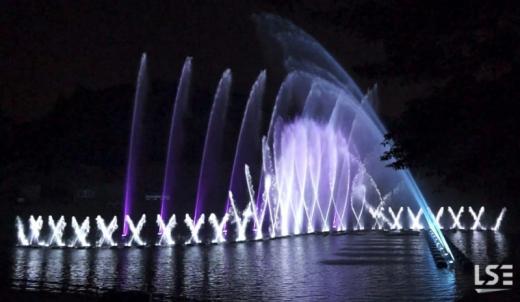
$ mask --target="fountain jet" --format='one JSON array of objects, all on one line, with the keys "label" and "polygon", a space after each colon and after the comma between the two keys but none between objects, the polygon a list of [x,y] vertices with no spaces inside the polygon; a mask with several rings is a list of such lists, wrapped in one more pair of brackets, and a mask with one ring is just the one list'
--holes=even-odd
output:
[{"label": "fountain jet", "polygon": [[100,239],[97,241],[96,245],[99,247],[104,246],[104,245],[112,247],[118,245],[114,242],[113,235],[113,234],[118,227],[117,222],[117,218],[118,217],[114,216],[110,223],[106,225],[104,220],[99,214],[96,218],[96,222],[97,228],[101,233]]},{"label": "fountain jet", "polygon": [[464,207],[459,208],[457,215],[456,216],[451,206],[448,207],[448,212],[449,212],[453,220],[453,223],[450,229],[457,229],[464,230],[464,228],[461,224],[461,221],[460,221],[462,213],[464,212]]},{"label": "fountain jet", "polygon": [[[192,69],[192,58],[188,57],[185,61],[182,70],[181,76],[178,84],[174,107],[172,115],[167,150],[163,182],[163,188],[161,198],[161,208],[160,213],[162,221],[166,221],[169,214],[169,209],[174,199],[176,184],[175,182],[179,174],[179,160],[183,144],[183,137],[184,129],[182,120],[189,95],[189,91]],[[162,232],[161,228],[158,232]]]},{"label": "fountain jet", "polygon": [[212,243],[222,243],[226,241],[225,236],[225,229],[229,218],[229,214],[225,213],[220,223],[219,222],[217,216],[213,213],[212,212],[209,216],[208,220],[212,226],[214,231],[214,238],[212,239]]},{"label": "fountain jet", "polygon": [[[143,53],[140,63],[135,93],[131,128],[129,141],[128,158],[125,184],[125,188],[123,210],[123,218],[132,214],[133,202],[136,192],[136,184],[137,178],[136,173],[140,152],[142,126],[143,110],[148,83],[147,82],[147,57],[145,53]],[[128,227],[126,219],[124,219],[123,231],[122,235],[125,236],[128,234]]]},{"label": "fountain jet", "polygon": [[37,216],[36,220],[32,214],[29,219],[29,225],[30,233],[29,244],[31,245],[35,245],[40,246],[38,245],[43,245],[43,243],[39,241],[40,233],[43,226],[43,221],[42,216]]},{"label": "fountain jet", "polygon": [[184,222],[188,227],[190,231],[191,235],[189,239],[185,242],[185,245],[193,244],[197,244],[201,243],[201,241],[198,234],[202,226],[205,222],[205,215],[202,213],[196,222],[187,214],[186,213]]},{"label": "fountain jet", "polygon": [[391,207],[388,207],[388,211],[390,214],[393,220],[393,222],[390,227],[392,229],[397,230],[401,230],[402,228],[402,226],[400,222],[400,218],[403,211],[403,207],[400,207],[398,211],[397,215],[396,215]]},{"label": "fountain jet", "polygon": [[469,211],[474,220],[474,224],[472,225],[471,230],[476,230],[478,229],[482,230],[486,230],[486,228],[482,226],[481,222],[480,221],[485,210],[483,206],[481,207],[480,208],[478,213],[477,215],[471,206],[469,207]]},{"label": "fountain jet", "polygon": [[63,241],[63,233],[66,226],[66,224],[64,216],[60,217],[56,223],[51,215],[48,218],[48,224],[50,228],[51,231],[51,235],[49,240],[46,245],[49,246],[55,245],[59,247],[63,247],[66,245]]},{"label": "fountain jet", "polygon": [[138,225],[134,225],[133,221],[131,220],[130,216],[125,216],[125,221],[128,225],[131,235],[128,241],[125,245],[128,246],[133,246],[131,245],[135,242],[136,246],[144,246],[147,244],[141,239],[140,234],[146,222],[146,216],[147,215],[143,214],[137,224]]},{"label": "fountain jet", "polygon": [[218,169],[217,165],[222,145],[224,128],[232,79],[231,71],[228,68],[223,74],[219,82],[215,95],[209,119],[204,146],[198,182],[194,216],[194,220],[198,220],[200,213],[205,210],[206,200],[211,192],[215,190],[215,181],[217,177],[217,173]]},{"label": "fountain jet", "polygon": [[411,220],[411,224],[410,228],[413,230],[420,230],[424,229],[424,227],[420,221],[423,214],[423,211],[421,207],[415,216],[414,214],[410,207],[407,208],[407,209],[409,216]]},{"label": "fountain jet", "polygon": [[16,216],[16,223],[17,233],[18,245],[23,246],[27,246],[29,245],[29,241],[26,236],[25,233],[24,225],[20,217],[18,216]]},{"label": "fountain jet", "polygon": [[159,214],[157,215],[157,219],[156,221],[159,227],[159,231],[160,237],[158,243],[155,245],[160,246],[162,245],[171,246],[175,244],[175,242],[172,237],[172,232],[175,227],[177,223],[175,214],[172,215],[168,221],[166,225],[161,215]]},{"label": "fountain jet", "polygon": [[234,219],[233,221],[236,225],[237,235],[236,242],[244,241],[248,238],[246,238],[246,233],[247,225],[250,219],[253,215],[251,208],[251,203],[248,204],[246,208],[242,214],[242,219],[240,216],[237,210],[234,200],[233,195],[231,191],[229,191],[229,198],[231,206],[233,210]]},{"label": "fountain jet", "polygon": [[495,232],[499,231],[503,218],[507,209],[504,207],[503,207],[498,217],[497,217],[495,225],[492,227],[492,231],[496,231]]},{"label": "fountain jet", "polygon": [[89,217],[86,217],[83,222],[79,225],[75,217],[73,215],[71,219],[71,224],[74,231],[75,236],[71,243],[70,243],[69,247],[74,247],[79,243],[80,248],[81,247],[88,247],[91,245],[88,241],[87,237],[90,231],[90,222]]},{"label": "fountain jet", "polygon": [[[243,116],[235,152],[232,169],[229,187],[228,191],[232,191],[238,200],[247,200],[248,195],[244,190],[246,187],[246,182],[242,176],[241,171],[245,164],[251,164],[257,162],[256,155],[260,153],[259,143],[260,137],[261,116],[262,108],[261,108],[265,87],[266,73],[264,69],[258,76],[251,89]],[[230,204],[230,200],[227,198],[225,213],[229,213]]]}]

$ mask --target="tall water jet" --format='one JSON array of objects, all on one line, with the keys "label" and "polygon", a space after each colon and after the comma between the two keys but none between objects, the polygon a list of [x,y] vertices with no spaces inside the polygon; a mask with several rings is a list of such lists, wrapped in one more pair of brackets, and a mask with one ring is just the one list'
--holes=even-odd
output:
[{"label": "tall water jet", "polygon": [[128,234],[128,225],[125,217],[131,215],[136,191],[136,182],[137,180],[136,171],[139,158],[139,154],[141,142],[143,110],[148,83],[147,82],[147,58],[146,53],[143,53],[140,63],[135,92],[131,128],[129,142],[128,157],[126,174],[124,198],[123,211],[122,215],[124,222],[122,235],[125,236]]},{"label": "tall water jet", "polygon": [[[265,87],[266,73],[264,69],[258,76],[251,89],[244,113],[235,152],[230,181],[229,187],[228,191],[232,191],[238,202],[248,200],[249,196],[245,188],[248,187],[242,173],[243,168],[246,164],[251,165],[257,162],[255,155],[260,154],[260,138],[261,108]],[[228,197],[225,210],[226,214],[230,207],[230,200]]]},{"label": "tall water jet", "polygon": [[204,210],[209,193],[215,189],[215,181],[217,177],[218,167],[217,167],[222,145],[224,128],[232,79],[231,71],[227,68],[224,72],[219,82],[215,95],[209,119],[204,146],[199,176],[195,206],[194,216],[193,220],[197,221],[200,213]]},{"label": "tall water jet", "polygon": [[[163,188],[161,198],[161,207],[160,214],[163,221],[166,221],[169,214],[169,211],[174,199],[177,179],[179,175],[179,160],[183,145],[183,136],[184,132],[183,121],[182,121],[189,95],[189,91],[192,69],[192,57],[187,57],[184,63],[177,89],[174,107],[172,114],[167,150],[163,182]],[[161,234],[162,229],[158,230]]]}]

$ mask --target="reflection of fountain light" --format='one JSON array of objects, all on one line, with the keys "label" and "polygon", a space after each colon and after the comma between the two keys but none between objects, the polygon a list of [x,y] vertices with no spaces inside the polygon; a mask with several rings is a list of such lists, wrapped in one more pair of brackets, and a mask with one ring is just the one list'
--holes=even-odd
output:
[{"label": "reflection of fountain light", "polygon": [[48,246],[52,246],[54,244],[59,247],[61,247],[65,246],[65,244],[62,239],[64,230],[66,226],[66,224],[64,216],[60,217],[56,223],[51,215],[48,218],[48,224],[50,228],[51,232],[51,236],[49,240],[46,245]]},{"label": "reflection of fountain light", "polygon": [[423,215],[423,211],[421,207],[415,216],[414,214],[410,207],[407,208],[407,209],[409,216],[411,220],[411,227],[409,227],[413,230],[420,230],[424,229],[424,227],[421,222],[421,216]]},{"label": "reflection of fountain light", "polygon": [[218,219],[214,213],[210,213],[208,220],[212,226],[214,230],[214,238],[212,239],[212,243],[222,243],[226,241],[224,234],[225,228],[229,218],[229,214],[225,213],[220,223],[219,223]]},{"label": "reflection of fountain light", "polygon": [[188,214],[185,215],[185,219],[184,221],[190,230],[191,236],[185,243],[186,245],[194,243],[194,244],[198,244],[201,242],[198,236],[198,234],[202,226],[205,222],[205,215],[202,213],[196,222],[196,224],[193,220]]},{"label": "reflection of fountain light", "polygon": [[472,225],[471,230],[481,229],[482,230],[486,230],[486,228],[482,226],[480,221],[485,210],[483,206],[481,207],[480,208],[478,214],[476,214],[471,206],[469,207],[469,211],[472,216],[474,220],[474,224]]},{"label": "reflection of fountain light", "polygon": [[147,244],[141,239],[140,234],[140,233],[146,222],[146,216],[147,215],[143,214],[137,224],[138,225],[134,225],[133,221],[131,219],[129,215],[125,216],[125,221],[128,226],[129,230],[131,234],[129,241],[124,245],[128,246],[132,246],[135,241],[135,244],[139,246],[143,246]]},{"label": "reflection of fountain light", "polygon": [[84,247],[89,247],[90,245],[87,238],[88,235],[90,230],[90,226],[89,217],[86,217],[83,222],[79,225],[75,217],[73,216],[72,215],[71,224],[74,231],[75,237],[69,246],[74,247],[79,241],[79,246]]},{"label": "reflection of fountain light", "polygon": [[499,231],[500,229],[501,224],[506,211],[507,211],[507,208],[505,207],[503,207],[498,217],[497,217],[495,225],[492,228],[493,231]]},{"label": "reflection of fountain light", "polygon": [[176,216],[173,214],[170,218],[167,224],[165,224],[160,214],[157,215],[157,219],[156,221],[159,227],[159,230],[160,238],[157,244],[155,244],[159,246],[164,245],[170,246],[175,244],[175,242],[172,237],[172,232],[175,227],[177,223],[176,220]]},{"label": "reflection of fountain light", "polygon": [[393,229],[397,230],[401,230],[402,228],[402,226],[400,222],[400,218],[403,211],[403,207],[400,207],[398,212],[397,215],[396,215],[391,207],[388,207],[388,210],[393,220],[393,221],[390,228]]},{"label": "reflection of fountain light", "polygon": [[460,221],[462,213],[464,212],[464,207],[459,208],[457,215],[456,216],[453,210],[450,205],[450,207],[448,207],[448,211],[453,219],[453,223],[450,229],[457,229],[464,230],[464,227],[462,226]]},{"label": "reflection of fountain light", "polygon": [[118,245],[114,242],[113,238],[113,234],[114,232],[118,227],[117,222],[117,218],[115,215],[109,224],[108,227],[105,223],[104,219],[99,215],[96,217],[96,222],[98,230],[101,231],[101,236],[96,245],[99,247],[106,245],[109,246],[114,246]]}]

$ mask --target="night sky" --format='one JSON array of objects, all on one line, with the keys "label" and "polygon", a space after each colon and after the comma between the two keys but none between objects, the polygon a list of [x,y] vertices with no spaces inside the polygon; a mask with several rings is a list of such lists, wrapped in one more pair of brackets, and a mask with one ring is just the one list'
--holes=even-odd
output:
[{"label": "night sky", "polygon": [[[178,78],[183,61],[186,56],[194,57],[194,88],[212,92],[222,72],[228,66],[234,73],[234,91],[245,95],[260,70],[266,67],[261,47],[251,17],[252,13],[273,12],[290,19],[320,41],[352,75],[364,91],[378,81],[384,101],[381,110],[384,115],[394,115],[399,113],[407,99],[426,90],[424,86],[401,86],[398,79],[381,81],[377,79],[359,75],[352,71],[353,67],[372,62],[384,62],[385,54],[381,43],[359,38],[348,29],[348,8],[334,1],[304,2],[299,4],[288,2],[281,5],[268,1],[260,3],[249,1],[179,1],[162,3],[141,1],[135,1],[130,5],[126,0],[120,3],[99,1],[55,1],[48,3],[5,1],[1,4],[0,29],[2,59],[0,63],[2,88],[0,96],[1,108],[16,121],[27,121],[43,115],[50,110],[59,96],[67,97],[79,86],[97,90],[117,85],[134,83],[140,54],[144,51],[148,53],[152,80],[175,83]],[[269,90],[276,90],[281,79],[270,74]],[[340,8],[346,23],[337,22],[337,12]],[[327,15],[336,17],[334,22],[328,20]]]}]

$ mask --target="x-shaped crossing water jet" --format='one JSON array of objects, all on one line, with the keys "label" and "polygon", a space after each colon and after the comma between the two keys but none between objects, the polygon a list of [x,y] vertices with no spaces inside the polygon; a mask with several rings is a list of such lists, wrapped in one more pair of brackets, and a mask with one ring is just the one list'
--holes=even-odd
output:
[{"label": "x-shaped crossing water jet", "polygon": [[[262,230],[263,228],[263,224],[265,216],[267,204],[266,202],[263,203],[262,208],[259,213],[258,209],[256,207],[255,200],[254,196],[255,196],[254,188],[252,182],[252,178],[250,172],[249,167],[246,163],[245,168],[245,172],[248,189],[249,196],[253,214],[254,224],[255,240],[259,240],[263,238],[263,234]],[[266,186],[266,190],[270,189],[270,184]]]},{"label": "x-shaped crossing water jet", "polygon": [[494,231],[498,231],[499,230],[504,216],[507,209],[504,207],[503,207],[498,217],[497,218],[495,225],[491,228],[493,232]]},{"label": "x-shaped crossing water jet", "polygon": [[436,215],[436,221],[439,226],[440,229],[444,229],[444,227],[442,225],[440,220],[444,213],[444,207],[440,207]]},{"label": "x-shaped crossing water jet", "polygon": [[100,247],[104,245],[110,246],[114,246],[118,245],[114,242],[113,238],[113,234],[118,227],[117,222],[117,218],[118,217],[114,216],[110,223],[106,225],[103,218],[99,215],[96,218],[97,229],[101,231],[101,236],[99,240],[98,240],[96,244],[99,248]]},{"label": "x-shaped crossing water jet", "polygon": [[191,237],[184,243],[187,245],[193,243],[197,244],[201,243],[201,241],[198,236],[198,234],[202,226],[205,222],[205,215],[201,214],[199,218],[195,223],[191,217],[187,214],[186,213],[184,222],[188,227],[190,231],[191,235]]},{"label": "x-shaped crossing water jet", "polygon": [[398,212],[397,215],[396,215],[391,207],[388,207],[388,211],[392,217],[393,221],[390,227],[392,229],[401,230],[402,228],[402,226],[400,222],[400,218],[403,211],[403,207],[400,207]]},{"label": "x-shaped crossing water jet", "polygon": [[448,207],[448,212],[449,212],[453,220],[453,223],[450,229],[459,229],[464,230],[464,228],[461,224],[460,220],[461,216],[464,211],[464,207],[460,207],[458,212],[456,216],[451,206]]},{"label": "x-shaped crossing water jet", "polygon": [[125,221],[127,224],[129,228],[129,230],[131,234],[130,238],[126,244],[124,245],[128,246],[132,246],[132,243],[136,242],[136,245],[140,246],[144,246],[147,244],[140,238],[140,233],[146,222],[146,216],[147,215],[143,214],[137,224],[135,226],[129,215],[125,215]]},{"label": "x-shaped crossing water jet", "polygon": [[51,230],[51,236],[47,244],[47,246],[52,246],[50,245],[56,244],[56,246],[61,247],[65,246],[65,244],[62,239],[63,235],[63,232],[66,226],[66,224],[64,216],[60,217],[56,223],[51,215],[48,218],[48,224]]},{"label": "x-shaped crossing water jet", "polygon": [[380,205],[375,209],[374,209],[370,207],[368,208],[371,215],[374,219],[375,221],[372,227],[372,230],[378,229],[379,230],[383,229],[384,225],[384,215],[383,213],[384,209],[382,205]]},{"label": "x-shaped crossing water jet", "polygon": [[407,210],[409,215],[411,219],[411,229],[414,230],[420,230],[424,229],[424,227],[421,223],[420,221],[422,214],[423,216],[423,211],[421,207],[415,216],[414,214],[410,207],[407,207]]},{"label": "x-shaped crossing water jet", "polygon": [[159,227],[159,232],[160,236],[159,240],[156,245],[159,246],[163,245],[170,246],[175,244],[175,242],[172,237],[172,232],[176,225],[177,225],[176,218],[175,214],[172,215],[166,225],[159,213],[157,217],[156,221]]},{"label": "x-shaped crossing water jet", "polygon": [[20,217],[16,216],[16,225],[17,231],[18,245],[23,246],[27,246],[29,245],[29,241],[26,236],[25,234],[24,225]]},{"label": "x-shaped crossing water jet", "polygon": [[29,225],[30,233],[29,244],[32,245],[44,245],[44,243],[40,242],[39,239],[40,233],[43,226],[43,221],[42,216],[37,216],[36,220],[32,214],[29,219]]},{"label": "x-shaped crossing water jet", "polygon": [[234,221],[232,221],[236,224],[237,228],[237,236],[236,241],[238,242],[247,240],[246,239],[246,232],[247,224],[252,216],[253,216],[251,209],[251,203],[248,204],[248,205],[242,214],[242,218],[241,219],[239,215],[234,201],[233,195],[231,191],[229,191],[229,195],[230,203],[232,207],[234,216]]},{"label": "x-shaped crossing water jet", "polygon": [[75,234],[75,238],[74,238],[69,246],[74,247],[79,241],[79,246],[84,247],[88,247],[91,245],[90,244],[87,239],[90,229],[90,224],[89,217],[85,218],[81,225],[79,225],[74,215],[71,219],[71,224]]},{"label": "x-shaped crossing water jet", "polygon": [[482,226],[481,221],[480,223],[481,218],[484,213],[485,210],[483,206],[482,207],[481,206],[477,215],[470,205],[469,210],[469,211],[474,220],[474,224],[472,225],[471,230],[481,229],[482,230],[486,230],[486,228]]},{"label": "x-shaped crossing water jet", "polygon": [[[354,226],[354,230],[364,230],[364,224],[363,226],[362,216],[363,210],[365,206],[366,201],[365,198],[366,188],[363,186],[361,186],[355,190],[354,191],[351,197],[351,203],[350,201],[352,211],[354,216],[356,220],[356,225]],[[360,209],[358,213],[355,210],[353,199],[354,196],[363,198],[362,199],[362,201]]]},{"label": "x-shaped crossing water jet", "polygon": [[212,243],[222,243],[226,241],[224,234],[226,225],[228,221],[229,217],[229,213],[225,213],[220,223],[219,222],[217,216],[213,213],[211,213],[208,219],[214,230],[214,238],[212,239]]}]

